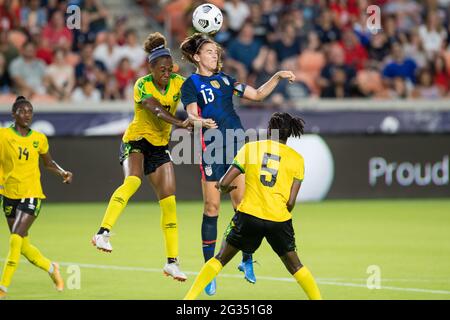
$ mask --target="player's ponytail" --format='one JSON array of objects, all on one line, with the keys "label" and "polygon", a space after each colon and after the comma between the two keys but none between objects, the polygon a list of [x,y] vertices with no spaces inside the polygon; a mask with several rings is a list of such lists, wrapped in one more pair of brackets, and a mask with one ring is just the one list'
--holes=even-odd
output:
[{"label": "player's ponytail", "polygon": [[299,117],[292,117],[289,113],[275,112],[272,116],[269,122],[268,130],[270,135],[274,137],[275,135],[273,130],[278,130],[278,136],[279,140],[283,141],[287,141],[290,136],[299,137],[304,133],[304,127],[305,123],[303,119]]},{"label": "player's ponytail", "polygon": [[198,66],[198,62],[194,59],[194,55],[198,53],[203,45],[207,43],[211,43],[216,45],[218,49],[219,56],[218,57],[218,64],[216,72],[220,71],[222,67],[222,63],[221,59],[222,55],[222,48],[216,42],[206,35],[200,33],[196,33],[186,38],[181,44],[180,47],[182,53],[182,57],[194,65]]},{"label": "player's ponytail", "polygon": [[12,107],[12,113],[14,113],[18,110],[17,109],[23,105],[28,105],[32,107],[31,103],[23,96],[18,96],[15,101]]}]

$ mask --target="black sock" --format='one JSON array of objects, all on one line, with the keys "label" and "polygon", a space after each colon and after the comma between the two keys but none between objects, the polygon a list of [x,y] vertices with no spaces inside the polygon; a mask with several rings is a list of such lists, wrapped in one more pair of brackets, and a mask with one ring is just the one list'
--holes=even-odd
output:
[{"label": "black sock", "polygon": [[204,214],[203,217],[201,232],[202,236],[202,246],[204,258],[205,262],[212,258],[214,255],[215,248],[217,235],[217,222],[218,218],[217,216],[213,217],[208,216]]},{"label": "black sock", "polygon": [[178,262],[177,261],[177,259],[175,258],[167,258],[167,263],[169,264]]},{"label": "black sock", "polygon": [[249,260],[251,261],[252,259],[252,255],[253,254],[249,253],[242,252],[242,261],[245,262]]},{"label": "black sock", "polygon": [[108,234],[110,231],[110,230],[106,228],[101,227],[98,232],[97,234],[102,234],[106,231]]}]

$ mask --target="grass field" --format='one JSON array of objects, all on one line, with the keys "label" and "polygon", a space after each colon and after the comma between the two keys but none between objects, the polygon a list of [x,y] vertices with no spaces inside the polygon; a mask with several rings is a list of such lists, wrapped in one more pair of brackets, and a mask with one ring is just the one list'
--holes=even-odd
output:
[{"label": "grass field", "polygon": [[[314,274],[325,299],[450,299],[450,200],[421,200],[393,201],[384,200],[380,201],[328,201],[320,203],[299,204],[294,212],[294,224],[299,254],[302,261]],[[69,265],[79,265],[81,288],[56,293],[47,274],[22,259],[9,291],[9,299],[181,299],[189,288],[202,264],[200,233],[202,204],[198,202],[185,202],[177,204],[180,230],[180,254],[183,271],[187,271],[189,278],[186,283],[179,283],[163,276],[162,267],[165,262],[162,235],[159,225],[160,213],[156,203],[135,203],[131,201],[114,230],[112,241],[114,248],[113,254],[100,253],[90,245],[91,236],[97,231],[106,203],[72,204],[44,204],[39,218],[30,232],[32,242],[47,256],[62,263],[63,278],[73,280],[73,274],[67,274]],[[240,258],[236,256],[218,277],[218,291],[214,298],[201,294],[200,299],[306,299],[303,291],[292,279],[265,240],[255,255],[257,282],[254,286],[246,282],[236,268]],[[367,289],[367,268],[373,265],[378,266],[381,273],[381,289]],[[2,264],[7,253],[8,235],[6,222],[3,218],[0,223],[0,259]],[[231,204],[224,201],[219,222],[220,237],[232,216]]]}]

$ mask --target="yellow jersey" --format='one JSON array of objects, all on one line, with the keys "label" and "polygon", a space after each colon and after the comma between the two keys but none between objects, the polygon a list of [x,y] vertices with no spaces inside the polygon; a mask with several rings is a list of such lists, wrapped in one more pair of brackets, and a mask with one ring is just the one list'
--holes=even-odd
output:
[{"label": "yellow jersey", "polygon": [[8,128],[0,128],[0,142],[1,166],[3,170],[4,196],[12,199],[33,198],[45,199],[40,180],[39,156],[48,152],[49,148],[47,137],[44,134],[31,130],[26,137],[20,135],[13,127]]},{"label": "yellow jersey", "polygon": [[153,82],[153,78],[151,74],[140,78],[136,81],[134,88],[134,118],[123,136],[123,142],[136,141],[143,138],[155,146],[166,146],[169,142],[172,125],[163,120],[158,118],[154,114],[142,107],[141,102],[147,98],[152,97],[156,99],[168,112],[174,115],[181,96],[181,87],[185,79],[176,73],[172,73],[169,80],[165,93],[161,93]]},{"label": "yellow jersey", "polygon": [[234,160],[233,165],[245,174],[245,190],[243,199],[237,209],[239,211],[263,219],[278,222],[283,222],[293,218],[287,208],[287,204],[294,179],[302,181],[304,177],[304,160],[302,156],[291,148],[284,144],[271,140],[263,140],[245,144],[239,151]]},{"label": "yellow jersey", "polygon": [[[4,187],[3,185],[4,183],[3,172],[1,160],[0,161],[0,195],[2,195],[4,191]],[[1,154],[1,149],[0,152],[0,159],[4,158],[3,157],[2,152]]]}]

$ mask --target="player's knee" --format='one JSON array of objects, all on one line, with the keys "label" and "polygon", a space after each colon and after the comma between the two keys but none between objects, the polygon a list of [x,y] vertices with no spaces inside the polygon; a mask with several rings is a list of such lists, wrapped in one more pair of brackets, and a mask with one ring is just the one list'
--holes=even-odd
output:
[{"label": "player's knee", "polygon": [[210,216],[218,216],[219,212],[219,207],[220,207],[219,203],[218,203],[211,201],[205,201],[204,207],[205,215]]}]

